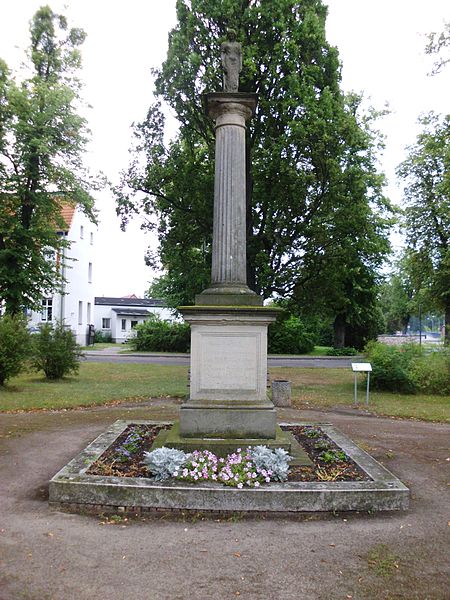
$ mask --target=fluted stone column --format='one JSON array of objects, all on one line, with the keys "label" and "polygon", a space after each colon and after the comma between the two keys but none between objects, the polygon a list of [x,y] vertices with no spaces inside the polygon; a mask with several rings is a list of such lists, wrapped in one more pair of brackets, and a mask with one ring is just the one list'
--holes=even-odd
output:
[{"label": "fluted stone column", "polygon": [[262,305],[262,299],[248,288],[246,273],[246,172],[245,127],[246,121],[253,115],[256,105],[257,99],[255,94],[234,93],[213,93],[206,96],[207,109],[208,115],[215,121],[216,137],[214,215],[212,259],[211,286],[196,298],[196,305]]}]

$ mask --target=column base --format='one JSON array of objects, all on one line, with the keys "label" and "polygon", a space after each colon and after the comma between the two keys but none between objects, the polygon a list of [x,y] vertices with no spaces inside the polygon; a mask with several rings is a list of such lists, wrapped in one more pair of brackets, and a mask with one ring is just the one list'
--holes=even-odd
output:
[{"label": "column base", "polygon": [[245,285],[214,285],[195,296],[196,305],[205,306],[263,306],[263,298],[257,294]]}]

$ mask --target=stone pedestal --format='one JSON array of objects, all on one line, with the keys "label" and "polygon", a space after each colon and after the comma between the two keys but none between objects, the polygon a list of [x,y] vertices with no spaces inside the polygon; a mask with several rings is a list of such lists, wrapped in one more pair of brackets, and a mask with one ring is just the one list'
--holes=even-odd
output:
[{"label": "stone pedestal", "polygon": [[246,439],[251,438],[275,439],[276,416],[274,406],[267,397],[267,325],[276,319],[277,310],[261,307],[194,307],[181,307],[184,319],[191,325],[191,361],[190,394],[188,401],[180,407],[180,434],[185,437],[232,438]]}]

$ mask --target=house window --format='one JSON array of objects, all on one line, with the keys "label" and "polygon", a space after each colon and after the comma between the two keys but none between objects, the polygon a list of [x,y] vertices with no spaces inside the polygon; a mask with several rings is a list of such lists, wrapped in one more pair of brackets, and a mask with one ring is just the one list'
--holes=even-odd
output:
[{"label": "house window", "polygon": [[109,318],[102,318],[102,329],[110,329],[111,327],[111,319]]},{"label": "house window", "polygon": [[89,263],[88,266],[88,283],[92,283],[92,263]]},{"label": "house window", "polygon": [[131,320],[131,329],[133,329],[138,325],[138,321],[136,320]]},{"label": "house window", "polygon": [[84,237],[84,227],[82,226],[80,226],[80,239],[83,239]]},{"label": "house window", "polygon": [[90,324],[91,322],[91,303],[87,303],[87,324]]},{"label": "house window", "polygon": [[79,301],[78,306],[78,324],[81,325],[83,324],[83,302],[81,301]]},{"label": "house window", "polygon": [[53,302],[52,298],[44,298],[42,299],[41,320],[47,322],[52,321],[53,306]]},{"label": "house window", "polygon": [[94,235],[92,231],[90,234],[90,244],[93,245]]},{"label": "house window", "polygon": [[122,331],[126,331],[126,319],[122,319],[121,322],[121,329]]}]

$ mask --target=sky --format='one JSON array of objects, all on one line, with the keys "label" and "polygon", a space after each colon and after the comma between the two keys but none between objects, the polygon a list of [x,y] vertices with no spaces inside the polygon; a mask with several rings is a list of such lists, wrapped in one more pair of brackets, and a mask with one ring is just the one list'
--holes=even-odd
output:
[{"label": "sky", "polygon": [[[86,113],[92,134],[85,161],[92,171],[102,171],[114,185],[118,183],[121,171],[128,166],[132,123],[143,119],[152,101],[153,81],[150,68],[159,67],[166,57],[168,33],[176,24],[175,0],[79,0],[18,0],[14,2],[3,0],[0,6],[0,56],[14,70],[25,60],[24,50],[29,44],[29,21],[40,6],[47,2],[54,11],[66,14],[71,26],[82,27],[88,35],[82,48],[83,66],[81,77],[84,83],[83,98],[92,107]],[[323,0],[329,9],[327,24],[327,38],[331,44],[337,46],[342,64],[342,88],[363,93],[369,104],[381,109],[388,103],[391,113],[378,122],[378,127],[386,137],[386,148],[381,161],[381,169],[386,173],[389,184],[385,192],[395,204],[401,204],[401,188],[395,178],[395,167],[405,158],[405,147],[413,143],[418,132],[417,120],[420,114],[432,110],[438,113],[449,112],[450,69],[437,76],[427,76],[434,60],[425,54],[426,34],[432,31],[441,31],[450,17],[450,4],[444,0]],[[140,230],[139,220],[130,224],[125,233],[120,230],[113,197],[109,190],[96,194],[96,205],[100,212],[100,220],[95,261],[95,294],[108,296],[143,295],[150,282],[157,274],[144,264],[146,248],[156,246],[155,237]]]}]

